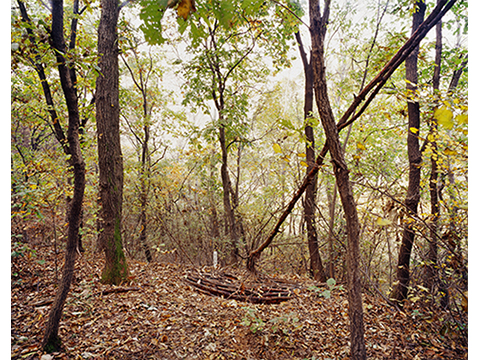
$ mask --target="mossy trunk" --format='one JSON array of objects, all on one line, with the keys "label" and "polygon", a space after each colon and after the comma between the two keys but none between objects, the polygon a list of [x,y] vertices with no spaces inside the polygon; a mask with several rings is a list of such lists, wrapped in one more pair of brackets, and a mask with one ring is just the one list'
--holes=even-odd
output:
[{"label": "mossy trunk", "polygon": [[99,57],[98,64],[100,71],[96,84],[96,111],[98,150],[99,178],[101,212],[100,212],[102,227],[99,239],[105,254],[105,267],[102,272],[102,282],[106,284],[119,284],[128,277],[128,269],[123,249],[121,232],[122,216],[123,181],[123,163],[120,139],[119,114],[119,76],[117,30],[119,8],[117,0],[101,0],[101,14],[98,32],[98,51]]},{"label": "mossy trunk", "polygon": [[115,230],[113,236],[105,239],[106,243],[104,248],[106,261],[105,266],[102,272],[101,283],[108,284],[118,285],[126,279],[128,275],[128,268],[123,249],[120,226],[121,226],[121,222],[118,217],[115,222]]}]

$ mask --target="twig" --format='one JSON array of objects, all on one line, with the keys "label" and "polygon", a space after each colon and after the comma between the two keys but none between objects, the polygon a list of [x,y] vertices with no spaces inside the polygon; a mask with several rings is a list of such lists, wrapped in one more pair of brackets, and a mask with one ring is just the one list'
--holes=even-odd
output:
[{"label": "twig", "polygon": [[132,291],[139,291],[142,289],[138,287],[129,287],[125,288],[121,287],[112,287],[114,288],[106,289],[96,294],[99,295],[107,295],[113,293],[120,293]]}]

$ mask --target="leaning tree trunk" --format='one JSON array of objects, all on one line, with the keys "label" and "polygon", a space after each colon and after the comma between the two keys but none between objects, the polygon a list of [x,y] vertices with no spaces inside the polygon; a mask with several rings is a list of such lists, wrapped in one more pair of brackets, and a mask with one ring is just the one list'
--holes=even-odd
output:
[{"label": "leaning tree trunk", "polygon": [[[409,267],[411,254],[415,236],[415,222],[413,218],[416,217],[418,205],[420,198],[420,186],[421,166],[422,158],[419,143],[420,114],[419,103],[415,99],[418,79],[417,68],[419,48],[418,45],[405,61],[406,68],[407,94],[409,100],[407,104],[408,110],[408,128],[407,143],[409,167],[409,181],[405,203],[409,216],[403,232],[402,241],[399,252],[397,271],[397,284],[393,291],[392,298],[398,301],[404,300],[407,296],[410,277]],[[423,21],[426,6],[423,0],[417,0],[414,5],[416,10],[413,15],[412,34],[414,33]]]},{"label": "leaning tree trunk", "polygon": [[320,15],[320,9],[317,1],[310,0],[309,4],[310,16],[310,29],[312,40],[312,64],[314,75],[315,98],[326,137],[326,142],[331,156],[339,193],[344,211],[346,220],[348,242],[347,253],[347,267],[349,312],[350,325],[351,359],[366,359],[366,349],[365,345],[361,285],[359,266],[360,251],[359,246],[359,238],[360,228],[356,205],[353,195],[352,187],[349,178],[349,172],[339,137],[339,133],[329,100],[326,77],[324,51],[324,42],[329,15],[330,0],[326,0],[323,15]]},{"label": "leaning tree trunk", "polygon": [[101,278],[103,283],[114,284],[119,284],[127,278],[128,272],[127,264],[123,249],[121,232],[122,220],[123,164],[120,141],[119,122],[119,75],[118,58],[117,27],[119,8],[117,0],[101,0],[101,14],[98,32],[99,74],[96,85],[96,112],[98,147],[101,212],[103,227],[100,237],[101,246],[105,253],[105,265]]},{"label": "leaning tree trunk", "polygon": [[[307,230],[308,245],[310,258],[310,271],[316,280],[323,282],[327,281],[319,251],[318,240],[315,225],[315,202],[316,194],[317,176],[315,176],[307,187],[305,193],[304,213]],[[295,33],[298,44],[304,69],[305,77],[304,122],[305,120],[306,152],[306,159],[307,167],[306,174],[308,175],[315,166],[315,142],[313,129],[309,121],[313,114],[313,70],[311,64],[308,60],[303,46],[301,37],[299,32]]]},{"label": "leaning tree trunk", "polygon": [[55,49],[62,89],[65,97],[68,113],[68,123],[67,140],[71,155],[70,164],[73,168],[74,180],[73,196],[70,204],[70,208],[68,214],[68,233],[63,274],[51,309],[42,343],[42,348],[48,352],[58,351],[61,347],[61,340],[58,335],[59,323],[62,315],[63,309],[74,275],[76,254],[81,218],[82,204],[85,186],[85,166],[81,151],[78,132],[80,120],[77,96],[63,55],[66,51],[63,30],[63,0],[54,0],[52,3],[52,42]]}]

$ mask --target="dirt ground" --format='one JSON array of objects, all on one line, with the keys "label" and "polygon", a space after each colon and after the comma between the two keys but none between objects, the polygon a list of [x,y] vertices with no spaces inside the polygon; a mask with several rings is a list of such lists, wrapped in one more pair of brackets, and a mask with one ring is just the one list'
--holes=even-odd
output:
[{"label": "dirt ground", "polygon": [[[212,268],[196,269],[187,266],[155,262],[150,264],[129,259],[130,283],[118,287],[102,285],[98,280],[103,266],[102,254],[85,254],[77,259],[75,280],[66,303],[60,329],[65,352],[43,356],[43,359],[263,359],[347,359],[349,355],[349,337],[348,304],[345,291],[335,288],[328,299],[311,287],[318,284],[307,278],[291,275],[267,274],[273,279],[280,279],[294,285],[291,300],[273,305],[255,304],[204,294],[185,282],[186,275],[193,272],[213,272]],[[419,301],[407,304],[401,313],[386,304],[382,297],[365,294],[363,298],[366,346],[369,359],[467,359],[468,351],[460,335],[452,331],[443,331],[442,313],[431,310]],[[53,251],[45,247],[34,248],[12,258],[11,295],[11,359],[40,359],[43,354],[39,348],[49,310],[56,290],[55,263]],[[57,276],[61,276],[62,254],[57,254]],[[241,279],[247,277],[243,271],[228,269]]]}]

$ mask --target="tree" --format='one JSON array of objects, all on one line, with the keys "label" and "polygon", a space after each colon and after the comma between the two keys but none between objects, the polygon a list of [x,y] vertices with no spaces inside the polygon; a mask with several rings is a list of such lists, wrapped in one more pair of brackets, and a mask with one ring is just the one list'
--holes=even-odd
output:
[{"label": "tree", "polygon": [[[140,207],[137,224],[140,223],[140,229],[139,243],[144,252],[147,261],[151,262],[153,258],[148,240],[149,215],[148,211],[152,185],[152,173],[160,160],[164,157],[167,147],[162,145],[163,141],[160,131],[160,121],[166,122],[166,120],[175,115],[167,106],[167,96],[160,85],[164,70],[159,61],[164,60],[155,55],[155,48],[149,47],[148,52],[142,50],[142,46],[145,46],[145,42],[126,19],[123,19],[121,28],[123,33],[121,45],[121,58],[124,65],[122,73],[134,83],[131,87],[124,85],[121,90],[122,109],[121,114],[127,129],[127,134],[131,134],[131,138],[138,160],[134,163],[139,172],[135,179],[135,196]],[[157,153],[164,147],[163,154],[156,158]]]},{"label": "tree", "polygon": [[78,240],[83,197],[85,185],[85,166],[80,148],[79,135],[79,131],[80,119],[78,105],[78,100],[72,79],[71,74],[66,62],[64,55],[67,51],[64,40],[63,19],[63,0],[54,0],[52,3],[52,44],[55,50],[61,84],[68,110],[68,126],[67,139],[71,157],[70,163],[73,168],[74,178],[74,191],[69,210],[68,217],[68,235],[63,275],[51,309],[44,336],[41,347],[50,352],[58,350],[62,344],[58,334],[59,323],[74,274],[76,251]]},{"label": "tree", "polygon": [[[429,185],[431,212],[432,217],[429,243],[427,257],[428,263],[425,269],[425,275],[424,282],[425,286],[433,293],[433,287],[438,277],[437,270],[436,272],[438,249],[437,239],[438,233],[438,223],[440,215],[440,206],[438,194],[438,172],[438,145],[436,139],[438,128],[438,124],[434,117],[430,121],[430,132],[433,141],[431,142],[432,154],[430,158],[431,168],[431,172],[429,180]],[[435,59],[435,65],[432,81],[433,96],[438,95],[440,88],[441,60],[442,56],[442,21],[439,21],[436,26]]]},{"label": "tree", "polygon": [[330,8],[330,0],[325,0],[323,14],[320,14],[320,8],[318,2],[310,0],[309,4],[310,22],[310,29],[312,40],[312,65],[314,76],[315,99],[325,133],[327,146],[332,158],[333,167],[346,219],[348,240],[347,251],[347,266],[349,311],[351,351],[351,359],[366,359],[366,351],[364,335],[363,313],[359,264],[359,238],[360,228],[356,206],[349,177],[349,173],[345,159],[344,152],[339,139],[338,131],[328,96],[324,54],[324,43]]},{"label": "tree", "polygon": [[98,32],[99,74],[96,85],[96,111],[98,150],[100,197],[101,209],[102,230],[99,236],[99,243],[105,254],[105,266],[102,272],[102,282],[118,285],[128,277],[128,268],[123,249],[122,238],[123,167],[123,163],[120,140],[119,113],[119,78],[117,26],[120,8],[117,0],[101,0],[101,14]]},{"label": "tree", "polygon": [[[343,114],[337,124],[337,127],[339,131],[347,127],[358,119],[363,113],[391,76],[426,35],[431,28],[452,8],[457,0],[442,0],[435,8],[414,34],[400,48],[390,60],[358,95]],[[295,205],[318,172],[328,151],[328,146],[325,144],[317,157],[315,162],[316,166],[310,171],[292,197],[290,201],[265,241],[249,253],[247,260],[247,268],[254,273],[255,270],[255,264],[261,254],[272,242],[279,231],[282,224],[291,212]]]},{"label": "tree", "polygon": [[[307,165],[306,172],[307,176],[315,165],[315,141],[313,128],[311,123],[313,119],[313,71],[311,61],[308,60],[302,41],[300,33],[297,31],[295,35],[298,45],[304,70],[305,78],[304,110],[306,147],[306,161]],[[310,256],[310,270],[315,279],[323,282],[327,281],[319,251],[317,235],[315,227],[315,205],[317,176],[315,176],[307,187],[305,193],[304,213],[307,230],[308,244]],[[310,59],[313,58],[310,51]],[[334,265],[330,261],[330,266]],[[329,276],[332,276],[332,272],[330,272]]]},{"label": "tree", "polygon": [[[226,223],[230,239],[230,256],[233,263],[238,259],[240,242],[245,241],[242,220],[237,210],[239,205],[238,193],[240,177],[238,165],[235,185],[232,180],[228,154],[237,146],[238,159],[240,159],[243,143],[247,143],[248,127],[246,123],[249,99],[253,94],[251,89],[262,80],[269,71],[265,65],[259,62],[259,54],[263,51],[267,53],[277,68],[287,63],[286,54],[291,27],[282,25],[275,28],[275,23],[282,20],[269,14],[269,6],[260,3],[248,6],[236,3],[197,4],[196,22],[191,21],[191,44],[188,50],[195,56],[185,67],[184,73],[188,82],[188,90],[185,101],[202,109],[207,115],[210,111],[209,105],[213,102],[214,111],[212,124],[217,134],[217,138],[220,146],[221,162],[220,172],[223,190],[223,201]],[[218,11],[228,15],[228,20],[215,18]],[[273,38],[281,41],[272,46]]]},{"label": "tree", "polygon": [[[418,206],[420,199],[420,183],[422,158],[418,139],[420,126],[420,110],[419,103],[416,97],[418,78],[417,68],[419,45],[414,50],[405,61],[406,71],[406,80],[408,115],[408,133],[407,140],[409,167],[408,187],[406,196],[405,203],[409,217],[406,222],[398,257],[397,272],[397,284],[392,294],[392,298],[399,301],[406,299],[408,291],[410,258],[415,237],[415,223],[414,218],[417,216]],[[414,8],[412,28],[413,35],[422,22],[424,17],[426,6],[423,0],[419,0],[414,3]]]},{"label": "tree", "polygon": [[[61,347],[61,340],[58,335],[58,329],[64,306],[74,276],[76,252],[80,241],[79,230],[81,222],[82,207],[85,185],[85,164],[81,152],[79,135],[81,122],[80,118],[79,99],[77,95],[75,67],[67,64],[66,56],[67,52],[64,36],[64,20],[63,1],[57,0],[52,2],[51,10],[52,16],[50,39],[59,75],[61,87],[66,105],[68,117],[68,124],[66,137],[61,124],[60,116],[55,103],[50,84],[45,71],[46,66],[43,62],[42,54],[47,55],[50,48],[40,47],[33,30],[34,26],[28,15],[25,5],[22,1],[17,1],[21,15],[31,47],[28,51],[31,57],[27,56],[38,75],[48,108],[52,128],[55,136],[68,158],[68,164],[73,174],[73,197],[67,205],[67,215],[68,231],[63,275],[50,312],[41,346],[48,351],[55,351]],[[74,1],[74,21],[72,19],[70,43],[68,50],[71,51],[75,49],[77,24],[79,12],[79,1]],[[37,137],[38,142],[41,137]]]}]

